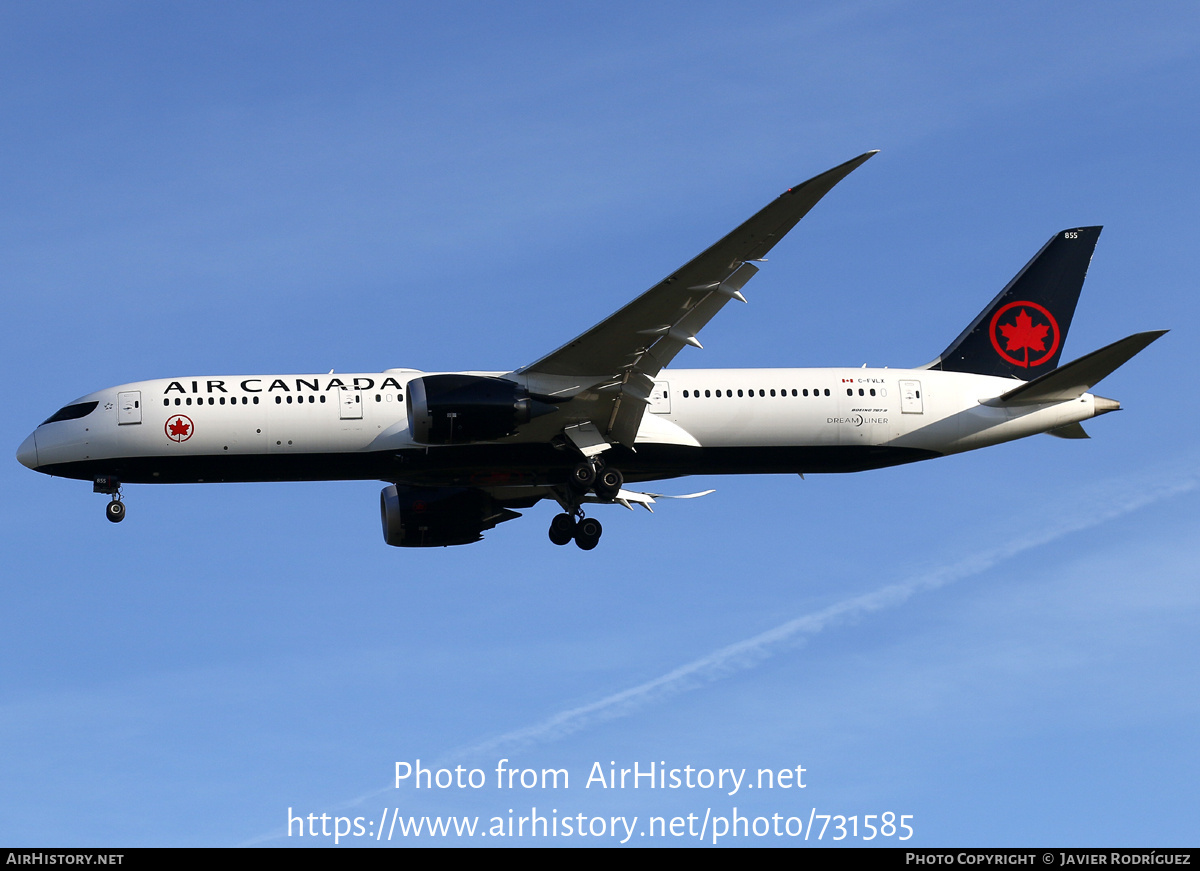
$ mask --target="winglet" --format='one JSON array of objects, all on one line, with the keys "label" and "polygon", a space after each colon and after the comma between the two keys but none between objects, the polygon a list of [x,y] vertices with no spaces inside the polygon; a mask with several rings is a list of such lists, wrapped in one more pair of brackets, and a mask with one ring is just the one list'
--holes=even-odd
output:
[{"label": "winglet", "polygon": [[[721,242],[725,242],[739,232],[749,229],[760,233],[760,239],[742,252],[738,259],[745,261],[761,260],[834,186],[858,167],[880,151],[876,149],[864,153],[844,163],[787,190]],[[754,236],[750,235],[744,242],[752,242]]]},{"label": "winglet", "polygon": [[[690,341],[667,335],[671,327],[687,327],[692,338],[729,299],[745,300],[740,290],[758,269],[747,261],[760,260],[840,181],[876,153],[871,150],[785,191],[732,231],[611,316],[544,357],[517,370],[514,374],[527,376],[608,377],[623,375],[631,359],[639,360],[636,369],[652,378]],[[647,342],[645,330],[655,331],[667,326],[656,341]]]}]

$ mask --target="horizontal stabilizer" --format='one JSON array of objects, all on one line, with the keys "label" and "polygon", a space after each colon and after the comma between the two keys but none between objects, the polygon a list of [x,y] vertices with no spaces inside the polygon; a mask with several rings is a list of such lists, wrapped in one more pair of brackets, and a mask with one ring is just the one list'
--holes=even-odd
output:
[{"label": "horizontal stabilizer", "polygon": [[1151,343],[1166,333],[1166,330],[1139,332],[1086,355],[1023,384],[984,404],[991,406],[1011,406],[1063,402],[1077,399]]}]

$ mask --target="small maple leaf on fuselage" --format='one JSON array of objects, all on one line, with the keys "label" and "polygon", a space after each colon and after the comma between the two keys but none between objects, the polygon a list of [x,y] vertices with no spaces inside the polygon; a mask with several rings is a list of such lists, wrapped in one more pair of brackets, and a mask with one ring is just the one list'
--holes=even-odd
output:
[{"label": "small maple leaf on fuselage", "polygon": [[186,436],[190,427],[189,423],[184,423],[181,418],[177,418],[175,422],[169,424],[169,431],[172,436]]}]

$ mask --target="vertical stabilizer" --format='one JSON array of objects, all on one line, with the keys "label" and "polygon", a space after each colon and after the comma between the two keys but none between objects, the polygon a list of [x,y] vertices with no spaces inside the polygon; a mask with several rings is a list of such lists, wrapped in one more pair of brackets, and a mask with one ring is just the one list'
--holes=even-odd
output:
[{"label": "vertical stabilizer", "polygon": [[1101,228],[1097,226],[1071,229],[1058,232],[1011,281],[929,368],[1030,380],[1057,367],[1066,337]]}]

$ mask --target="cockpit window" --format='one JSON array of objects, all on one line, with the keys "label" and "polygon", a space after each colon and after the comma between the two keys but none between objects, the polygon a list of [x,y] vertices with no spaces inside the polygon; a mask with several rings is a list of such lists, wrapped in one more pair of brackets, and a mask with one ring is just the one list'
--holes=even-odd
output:
[{"label": "cockpit window", "polygon": [[98,405],[98,401],[91,401],[65,406],[41,424],[44,425],[49,423],[76,419],[84,417],[91,413]]}]

